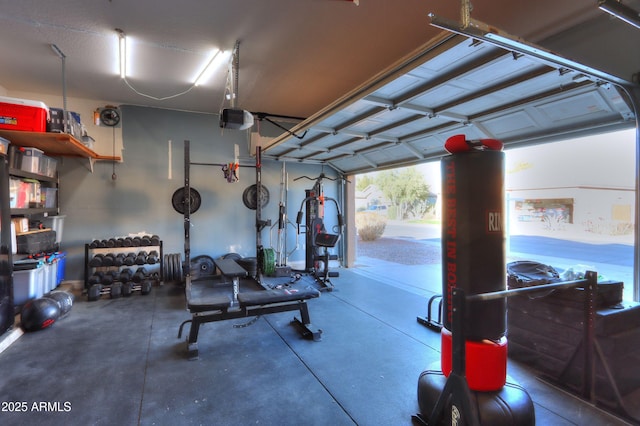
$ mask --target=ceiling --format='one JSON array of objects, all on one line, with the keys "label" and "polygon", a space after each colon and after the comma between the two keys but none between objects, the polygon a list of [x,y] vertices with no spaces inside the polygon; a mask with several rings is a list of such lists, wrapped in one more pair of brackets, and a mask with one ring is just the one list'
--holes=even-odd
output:
[{"label": "ceiling", "polygon": [[[411,74],[393,83],[385,74],[385,88],[362,90],[366,82],[380,81],[385,69],[421,51],[429,50],[430,41],[440,39],[442,30],[430,25],[429,13],[459,22],[460,3],[452,0],[359,0],[359,6],[348,0],[185,0],[179,3],[167,0],[58,0],[54,2],[24,0],[4,3],[0,9],[0,56],[0,86],[10,95],[16,92],[61,94],[63,81],[61,61],[51,48],[54,43],[64,54],[64,80],[67,97],[100,100],[118,105],[128,104],[217,114],[223,106],[298,118],[312,117],[317,128],[309,131],[304,140],[284,137],[267,154],[329,163],[344,172],[383,167],[391,160],[402,162],[405,156],[391,153],[395,144],[414,161],[423,161],[435,153],[435,142],[406,132],[425,132],[422,121],[441,129],[454,114],[462,125],[471,121],[512,142],[540,136],[553,121],[560,130],[596,120],[612,123],[622,117],[627,120],[629,111],[614,90],[583,82],[570,91],[577,96],[563,102],[560,93],[554,98],[560,111],[572,104],[583,107],[571,124],[556,117],[557,110],[543,103],[529,104],[524,119],[536,121],[539,129],[517,134],[518,114],[501,116],[498,110],[511,102],[522,102],[527,92],[544,93],[555,86],[575,83],[571,76],[560,76],[525,58],[512,61],[509,55],[489,46],[472,47],[455,36],[450,53],[422,55],[427,64],[410,63]],[[640,68],[639,31],[599,11],[595,0],[538,0],[474,0],[472,16],[495,27],[630,82]],[[205,83],[193,88],[192,83],[213,48],[229,50],[238,45],[236,76],[224,67]],[[129,36],[128,84],[118,76],[116,27]],[[337,102],[355,117],[367,118],[350,124],[329,115],[337,112]],[[410,96],[409,87],[428,86],[444,78],[440,85],[429,88],[428,97]],[[235,104],[224,99],[228,79],[237,77]],[[359,137],[367,142],[349,143],[326,133],[344,127],[341,138]],[[397,121],[407,121],[408,129],[384,129]],[[500,88],[498,82],[506,84],[531,76],[531,80]],[[629,0],[624,2],[640,10],[640,0]],[[367,100],[349,99],[347,94],[366,95]],[[477,70],[464,68],[485,61]],[[382,144],[378,153],[372,141]],[[454,99],[465,101],[447,106]]]}]

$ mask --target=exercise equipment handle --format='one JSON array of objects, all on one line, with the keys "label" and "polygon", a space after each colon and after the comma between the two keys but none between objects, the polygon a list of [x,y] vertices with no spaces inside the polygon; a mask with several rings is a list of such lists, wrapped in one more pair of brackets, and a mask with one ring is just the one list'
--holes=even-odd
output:
[{"label": "exercise equipment handle", "polygon": [[350,181],[349,181],[342,176],[340,176],[333,178],[327,176],[323,173],[321,173],[318,177],[314,178],[305,175],[298,177],[292,180],[296,181],[304,178],[304,179],[321,182],[324,179],[331,180],[329,181],[334,181],[343,180],[350,183]]},{"label": "exercise equipment handle", "polygon": [[593,277],[590,277],[590,274],[595,274],[595,272],[587,271],[586,278],[584,279],[553,283],[539,285],[528,287],[518,288],[500,291],[470,295],[466,297],[467,301],[486,301],[509,297],[524,293],[539,292],[537,291],[563,289],[577,287],[584,284],[588,284]]},{"label": "exercise equipment handle", "polygon": [[[342,229],[344,225],[344,221],[337,200],[331,197],[324,197],[324,200],[333,202],[336,208],[337,212],[337,216],[338,226]],[[303,216],[303,210],[304,206],[307,201],[319,198],[316,196],[305,197],[302,202],[296,218],[296,222],[298,226],[298,234],[299,232],[299,227],[302,222]]]},{"label": "exercise equipment handle", "polygon": [[331,197],[324,197],[325,201],[328,200],[333,202],[336,208],[337,212],[337,220],[339,228],[342,229],[344,225],[344,221],[338,204],[337,200]]},{"label": "exercise equipment handle", "polygon": [[278,229],[282,230],[283,229],[285,228],[286,220],[285,206],[281,203],[279,207],[278,224]]}]

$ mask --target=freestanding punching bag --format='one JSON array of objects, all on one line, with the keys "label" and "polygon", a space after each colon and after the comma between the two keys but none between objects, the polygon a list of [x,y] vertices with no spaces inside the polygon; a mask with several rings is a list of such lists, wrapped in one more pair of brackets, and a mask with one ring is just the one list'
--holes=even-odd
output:
[{"label": "freestanding punching bag", "polygon": [[[502,144],[493,140],[483,140],[486,149],[473,149],[461,135],[448,140],[446,148],[453,154],[441,160],[442,196],[442,240],[443,310],[443,328],[441,334],[441,370],[447,377],[451,370],[452,343],[451,326],[453,304],[451,296],[452,290],[457,287],[469,295],[506,290],[505,264],[504,195],[504,154],[501,149]],[[471,390],[488,391],[500,389],[505,384],[507,355],[506,326],[506,298],[489,301],[481,301],[466,303],[464,320],[467,381]]]},{"label": "freestanding punching bag", "polygon": [[463,134],[449,137],[444,148],[452,154],[441,161],[442,183],[442,217],[443,327],[441,333],[441,364],[423,372],[418,381],[418,400],[420,412],[416,417],[422,424],[436,425],[455,424],[505,426],[535,426],[535,414],[533,402],[524,388],[507,377],[506,302],[505,298],[488,301],[464,301],[470,295],[506,290],[504,210],[504,156],[501,142],[491,139],[468,142]]}]

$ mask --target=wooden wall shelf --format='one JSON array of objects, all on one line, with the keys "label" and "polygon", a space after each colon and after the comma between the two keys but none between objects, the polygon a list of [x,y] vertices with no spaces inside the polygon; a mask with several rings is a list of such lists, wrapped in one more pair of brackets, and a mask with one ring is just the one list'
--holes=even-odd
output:
[{"label": "wooden wall shelf", "polygon": [[66,156],[88,158],[94,160],[121,161],[121,157],[117,156],[104,156],[98,154],[72,136],[64,133],[40,132],[34,132],[7,130],[0,129],[0,135],[15,145],[19,146],[32,147],[42,150],[47,156]]}]

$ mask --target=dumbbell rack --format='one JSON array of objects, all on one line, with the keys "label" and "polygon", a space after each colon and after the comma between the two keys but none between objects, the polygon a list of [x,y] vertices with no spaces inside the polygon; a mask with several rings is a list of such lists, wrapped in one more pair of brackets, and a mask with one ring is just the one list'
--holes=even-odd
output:
[{"label": "dumbbell rack", "polygon": [[[115,278],[107,283],[99,283],[103,286],[100,294],[109,294],[113,298],[130,295],[130,292],[123,292],[122,289],[125,284],[119,277],[121,272],[127,268],[132,269],[132,275],[135,275],[136,270],[143,267],[150,270],[144,277],[144,281],[156,281],[156,283],[163,281],[163,263],[164,261],[162,241],[155,237],[151,243],[148,238],[143,240],[138,239],[135,245],[123,246],[120,239],[111,238],[111,239],[99,241],[95,240],[90,244],[85,244],[85,279],[84,288],[88,295],[90,300],[98,300],[91,297],[90,290],[93,284],[91,277],[99,272],[106,274],[110,274]],[[152,263],[148,262],[146,258],[143,264],[139,263],[132,265],[127,265],[91,266],[91,260],[95,257],[111,255],[113,256],[133,254],[137,257],[142,255],[143,252],[150,253],[154,251],[158,253],[157,262]],[[150,289],[147,285],[147,291],[141,291],[141,294],[147,294]],[[145,288],[139,285],[133,289],[140,290]],[[96,247],[96,242],[102,243]]]}]

